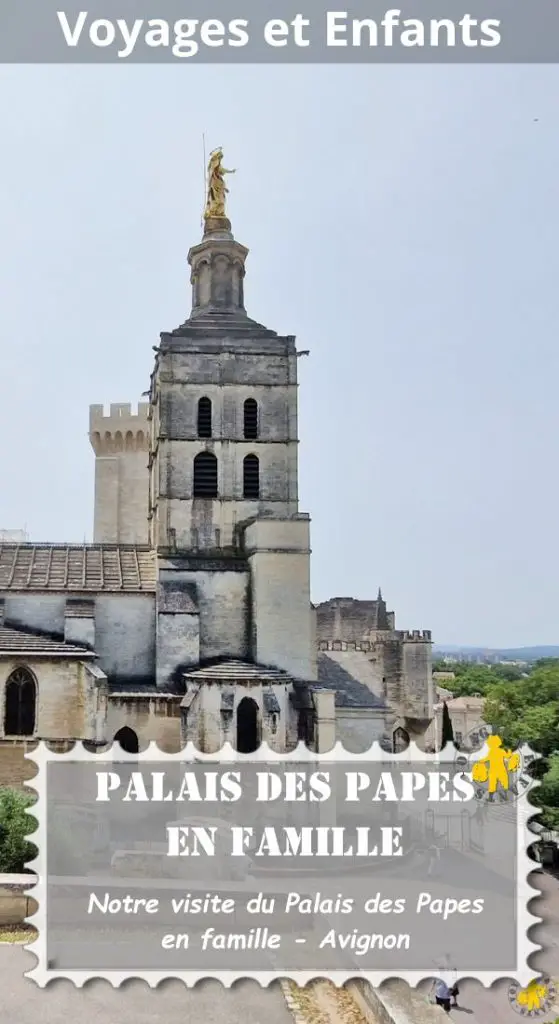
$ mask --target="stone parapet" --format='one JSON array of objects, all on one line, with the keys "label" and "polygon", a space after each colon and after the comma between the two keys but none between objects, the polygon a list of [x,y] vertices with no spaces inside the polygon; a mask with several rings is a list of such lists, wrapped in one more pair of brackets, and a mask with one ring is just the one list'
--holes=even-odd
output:
[{"label": "stone parapet", "polygon": [[89,433],[90,441],[96,455],[115,454],[128,451],[147,451],[149,438],[149,418],[150,402],[141,402],[133,409],[131,403],[119,403],[111,404],[107,413],[103,405],[96,404],[89,407]]},{"label": "stone parapet", "polygon": [[320,651],[354,652],[359,651],[366,653],[374,651],[377,645],[386,642],[413,642],[429,644],[432,642],[432,635],[430,630],[393,630],[379,632],[378,636],[371,640],[365,640],[357,642],[334,640],[319,640],[316,648]]},{"label": "stone parapet", "polygon": [[36,913],[38,908],[37,903],[33,897],[27,894],[27,890],[36,884],[36,877],[32,875],[22,875],[0,874],[0,928],[23,925],[27,918]]},{"label": "stone parapet", "polygon": [[431,630],[405,630],[400,633],[402,640],[408,642],[410,641],[417,642],[432,643],[432,634]]},{"label": "stone parapet", "polygon": [[331,651],[344,652],[348,651],[352,652],[359,651],[367,653],[374,650],[375,643],[364,641],[359,643],[355,642],[348,642],[335,640],[329,641],[320,640],[317,645],[318,651]]}]

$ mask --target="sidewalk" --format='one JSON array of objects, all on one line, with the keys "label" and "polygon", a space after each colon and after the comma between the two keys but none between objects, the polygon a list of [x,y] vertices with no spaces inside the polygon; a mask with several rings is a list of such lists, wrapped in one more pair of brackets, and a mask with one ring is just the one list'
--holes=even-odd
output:
[{"label": "sidewalk", "polygon": [[[450,1020],[457,1024],[514,1024],[518,1024],[524,1018],[510,1006],[508,998],[509,983],[505,981],[499,982],[490,989],[485,989],[476,981],[465,981],[460,987],[459,1002],[462,1008],[453,1010],[450,1014]],[[548,1013],[535,1019],[543,1024],[547,1022],[554,1022],[559,1014],[559,1008],[555,1008]]]}]

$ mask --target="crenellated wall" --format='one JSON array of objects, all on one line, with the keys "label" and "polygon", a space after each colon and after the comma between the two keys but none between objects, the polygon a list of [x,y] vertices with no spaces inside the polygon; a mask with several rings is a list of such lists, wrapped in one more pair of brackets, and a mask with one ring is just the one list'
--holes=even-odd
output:
[{"label": "crenellated wall", "polygon": [[[317,651],[345,652],[349,658],[354,651],[367,655],[382,689],[382,694],[394,718],[402,721],[408,731],[423,731],[433,716],[432,637],[430,630],[397,630],[393,628],[394,614],[386,611],[385,602],[380,597],[375,601],[362,601],[350,598],[334,598],[317,606],[315,611],[317,622]],[[362,678],[361,682],[370,687],[370,678]],[[384,629],[378,626],[383,621]]]}]

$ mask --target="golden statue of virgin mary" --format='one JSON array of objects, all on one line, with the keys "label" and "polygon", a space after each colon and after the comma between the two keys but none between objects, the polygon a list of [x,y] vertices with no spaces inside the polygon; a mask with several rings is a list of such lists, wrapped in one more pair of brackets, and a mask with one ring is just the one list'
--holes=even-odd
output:
[{"label": "golden statue of virgin mary", "polygon": [[223,150],[219,148],[211,152],[207,170],[207,194],[204,215],[205,220],[212,218],[226,218],[225,204],[226,195],[229,191],[225,184],[224,175],[236,173],[222,166]]}]

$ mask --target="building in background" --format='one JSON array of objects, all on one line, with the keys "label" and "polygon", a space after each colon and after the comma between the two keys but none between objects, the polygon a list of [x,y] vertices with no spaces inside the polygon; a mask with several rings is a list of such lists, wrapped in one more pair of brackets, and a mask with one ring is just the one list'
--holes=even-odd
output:
[{"label": "building in background", "polygon": [[26,530],[14,530],[0,529],[0,544],[6,543],[13,544],[24,544],[29,542],[29,536]]}]

